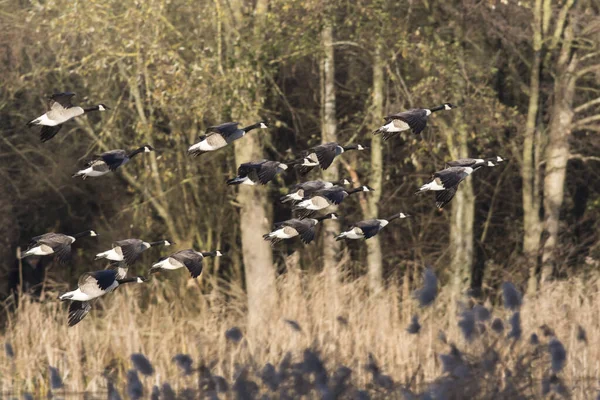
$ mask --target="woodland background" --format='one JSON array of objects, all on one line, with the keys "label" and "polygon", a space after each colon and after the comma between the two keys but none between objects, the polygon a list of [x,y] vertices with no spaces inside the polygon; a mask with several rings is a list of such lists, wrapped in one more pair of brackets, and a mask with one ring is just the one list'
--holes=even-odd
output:
[{"label": "woodland background", "polygon": [[[309,278],[324,277],[330,293],[361,283],[359,294],[368,300],[419,284],[422,267],[430,264],[453,300],[471,294],[476,301],[497,302],[502,281],[509,280],[539,302],[550,287],[594,301],[600,261],[599,223],[600,211],[600,140],[600,3],[590,0],[385,1],[176,0],[30,1],[0,1],[0,77],[0,222],[0,293],[9,309],[16,308],[15,293],[33,293],[34,300],[73,285],[81,272],[105,267],[92,258],[115,240],[133,237],[154,240],[169,238],[176,246],[147,252],[131,273],[143,275],[158,257],[183,248],[226,250],[227,256],[207,261],[198,285],[182,273],[163,274],[150,290],[184,290],[178,296],[215,296],[223,290],[240,298],[238,313],[248,326],[263,324],[281,303],[281,280],[292,270]],[[342,221],[328,221],[319,228],[318,240],[307,247],[292,241],[271,248],[261,237],[275,222],[291,217],[290,207],[277,203],[285,188],[303,179],[290,170],[266,187],[229,187],[225,183],[240,163],[256,159],[291,160],[300,150],[326,141],[370,145],[369,151],[344,153],[326,172],[313,171],[306,179],[346,177],[377,190],[345,201],[338,209]],[[509,160],[498,168],[480,170],[461,184],[455,200],[442,211],[436,210],[432,196],[415,196],[413,192],[449,159],[497,156]],[[24,123],[44,112],[46,95],[65,90],[76,92],[78,105],[104,103],[113,109],[70,121],[53,141],[41,144],[38,129],[27,129]],[[49,231],[73,233],[94,228],[100,237],[77,240],[73,262],[68,266],[53,265],[51,259],[17,262],[15,254],[31,237]],[[384,115],[414,107],[432,107],[446,102],[459,106],[455,110],[433,114],[420,142],[408,136],[384,142],[370,133],[382,124]],[[230,148],[194,159],[185,151],[208,126],[231,120],[247,125],[262,119],[270,121],[270,129],[253,132]],[[70,177],[91,154],[117,148],[132,149],[148,143],[159,151],[140,156],[114,174],[82,181]],[[395,221],[372,240],[337,243],[332,236],[349,222],[400,212],[412,214],[412,219]],[[7,312],[5,322],[15,335],[19,328]],[[578,292],[576,282],[592,285]],[[64,314],[53,315],[64,325]]]}]

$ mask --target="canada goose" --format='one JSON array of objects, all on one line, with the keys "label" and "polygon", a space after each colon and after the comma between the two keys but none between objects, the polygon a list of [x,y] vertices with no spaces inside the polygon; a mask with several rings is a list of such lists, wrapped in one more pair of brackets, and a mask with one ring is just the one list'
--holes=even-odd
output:
[{"label": "canada goose", "polygon": [[332,163],[335,157],[349,150],[360,150],[360,151],[368,149],[368,147],[357,144],[342,146],[335,142],[320,144],[303,152],[301,158],[291,162],[290,165],[294,165],[301,175],[306,174],[319,165],[323,169],[327,169]]},{"label": "canada goose", "polygon": [[444,110],[450,110],[455,107],[455,106],[450,103],[445,103],[439,106],[429,109],[411,109],[407,111],[401,112],[384,117],[386,124],[374,131],[373,134],[382,134],[383,139],[386,140],[402,132],[410,129],[416,135],[420,134],[426,127],[428,117],[434,112]]},{"label": "canada goose", "polygon": [[311,215],[313,211],[321,210],[333,204],[337,205],[341,203],[346,197],[355,193],[374,191],[371,187],[365,185],[351,190],[344,189],[343,187],[335,186],[331,188],[320,190],[315,192],[309,197],[304,199],[293,208],[294,211],[300,211],[300,216],[305,217]]},{"label": "canada goose", "polygon": [[341,186],[348,185],[352,182],[344,178],[335,183],[318,180],[304,182],[295,185],[289,189],[289,193],[286,195],[281,197],[280,200],[283,203],[294,201],[299,201],[315,192],[315,191],[330,188],[336,185]]},{"label": "canada goose", "polygon": [[105,258],[112,261],[123,261],[127,266],[131,266],[138,260],[142,253],[144,251],[151,247],[162,245],[169,246],[172,244],[167,240],[162,240],[154,242],[146,242],[139,239],[127,239],[123,240],[117,241],[112,244],[112,249],[98,254],[96,255],[95,260]]},{"label": "canada goose", "polygon": [[81,107],[72,105],[71,100],[75,93],[70,92],[56,93],[49,97],[48,107],[49,111],[39,117],[28,122],[26,126],[31,127],[37,125],[41,125],[41,141],[45,142],[53,138],[59,131],[62,127],[62,124],[75,117],[94,111],[104,111],[110,109],[105,104],[99,104],[85,109]]},{"label": "canada goose", "polygon": [[270,241],[272,245],[284,240],[293,238],[297,236],[301,236],[301,241],[305,244],[311,243],[315,236],[315,226],[321,221],[327,219],[338,219],[337,214],[331,213],[321,217],[302,219],[292,219],[276,223],[274,225],[277,229],[267,234],[263,235],[264,240]]},{"label": "canada goose", "polygon": [[337,241],[344,239],[369,239],[377,234],[394,219],[401,218],[406,218],[410,216],[403,213],[397,213],[385,219],[372,219],[360,221],[350,226],[348,230],[339,234],[336,238]]},{"label": "canada goose", "polygon": [[450,167],[434,173],[432,177],[432,181],[421,186],[421,188],[415,193],[418,194],[428,191],[436,191],[436,206],[440,209],[450,202],[456,193],[457,187],[462,181],[476,170],[489,164],[484,160],[466,167]]},{"label": "canada goose", "polygon": [[288,165],[276,161],[260,160],[241,164],[238,168],[238,175],[234,178],[227,180],[227,185],[235,185],[240,184],[251,185],[255,185],[258,183],[265,185],[270,181],[275,178],[276,175],[281,172],[287,170]]},{"label": "canada goose", "polygon": [[136,155],[142,152],[150,152],[155,150],[151,145],[145,145],[137,149],[129,152],[119,149],[110,151],[97,155],[95,159],[88,162],[85,166],[85,168],[72,175],[72,177],[77,177],[81,176],[85,180],[88,176],[92,177],[96,177],[104,175],[111,171],[115,170],[121,166],[127,163]]},{"label": "canada goose", "polygon": [[501,157],[497,156],[493,157],[484,159],[466,158],[446,162],[446,165],[450,167],[470,167],[478,163],[486,163],[482,166],[493,167],[506,160]]},{"label": "canada goose", "polygon": [[188,154],[195,157],[205,153],[218,150],[230,144],[234,141],[239,139],[252,130],[259,128],[264,129],[269,128],[264,120],[255,124],[242,128],[238,128],[239,122],[230,122],[207,128],[206,135],[202,135],[199,142],[189,147]]},{"label": "canada goose", "polygon": [[81,275],[78,281],[78,289],[63,294],[58,297],[62,301],[71,301],[69,308],[68,326],[73,326],[80,322],[87,314],[91,308],[90,301],[114,290],[120,285],[126,283],[141,283],[147,280],[141,276],[123,279],[118,279],[116,271],[110,270],[102,270],[98,271],[88,272]]},{"label": "canada goose", "polygon": [[71,244],[75,242],[78,238],[89,236],[93,237],[98,236],[94,230],[88,230],[73,235],[71,236],[60,233],[48,233],[38,236],[32,238],[27,250],[23,253],[21,257],[24,258],[31,255],[41,255],[39,256],[54,254],[61,264],[67,263],[71,257]]},{"label": "canada goose", "polygon": [[209,252],[198,252],[192,249],[188,249],[184,250],[181,250],[161,259],[150,268],[150,273],[154,273],[164,269],[165,270],[173,270],[185,267],[187,268],[193,278],[198,277],[202,272],[202,262],[204,257],[219,257],[223,255],[220,250]]}]

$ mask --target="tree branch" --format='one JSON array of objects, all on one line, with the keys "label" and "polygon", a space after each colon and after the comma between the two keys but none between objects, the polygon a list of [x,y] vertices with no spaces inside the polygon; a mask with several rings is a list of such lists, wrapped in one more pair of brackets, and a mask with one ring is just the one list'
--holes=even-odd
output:
[{"label": "tree branch", "polygon": [[587,109],[597,104],[600,104],[600,97],[582,104],[576,107],[575,107],[573,111],[576,113],[578,113]]}]

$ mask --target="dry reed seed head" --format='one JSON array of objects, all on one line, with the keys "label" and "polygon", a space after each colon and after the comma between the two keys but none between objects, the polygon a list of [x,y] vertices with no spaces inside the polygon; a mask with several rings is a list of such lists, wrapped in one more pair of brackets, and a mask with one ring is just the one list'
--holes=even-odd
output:
[{"label": "dry reed seed head", "polygon": [[212,378],[216,391],[220,393],[225,393],[230,390],[229,389],[229,385],[227,381],[224,377],[216,375],[215,374]]},{"label": "dry reed seed head", "polygon": [[407,331],[410,334],[417,334],[420,332],[421,326],[419,323],[418,316],[419,315],[413,315],[411,321],[410,325],[408,326]]},{"label": "dry reed seed head", "polygon": [[166,382],[162,384],[161,390],[162,400],[176,400],[176,394],[169,383]]},{"label": "dry reed seed head", "polygon": [[585,343],[586,345],[587,343],[587,336],[586,332],[582,326],[580,325],[578,325],[577,332],[577,340]]},{"label": "dry reed seed head", "polygon": [[532,333],[530,337],[530,341],[529,341],[531,345],[539,345],[540,342],[539,339],[538,335],[536,333]]},{"label": "dry reed seed head", "polygon": [[176,354],[172,359],[172,360],[177,366],[177,367],[181,369],[185,376],[190,375],[193,373],[193,361],[191,357],[189,355],[185,354]]},{"label": "dry reed seed head", "polygon": [[501,319],[499,318],[495,318],[492,322],[491,327],[495,332],[500,334],[501,333],[504,331],[504,325]]},{"label": "dry reed seed head", "polygon": [[64,386],[63,381],[57,368],[50,366],[49,365],[50,379],[50,386],[52,390],[62,389]]},{"label": "dry reed seed head", "polygon": [[491,349],[486,352],[482,364],[483,369],[487,372],[489,373],[493,373],[496,367],[496,366],[500,360],[500,356],[499,355],[494,349]]},{"label": "dry reed seed head", "polygon": [[130,357],[135,369],[139,372],[145,376],[150,376],[154,374],[154,368],[151,363],[143,354],[139,353],[133,353]]},{"label": "dry reed seed head", "polygon": [[303,363],[302,368],[303,372],[310,374],[310,373],[314,374],[315,380],[317,383],[326,384],[328,379],[326,370],[324,364],[316,350],[309,349],[305,349],[303,357]]},{"label": "dry reed seed head", "polygon": [[438,333],[437,337],[442,343],[447,344],[448,344],[447,336],[443,330],[439,330]]},{"label": "dry reed seed head", "polygon": [[5,342],[4,349],[5,347],[5,353],[8,358],[14,358],[15,354],[14,355],[14,350],[10,342]]},{"label": "dry reed seed head", "polygon": [[510,339],[512,339],[519,340],[522,334],[522,330],[520,320],[520,311],[515,311],[509,320],[509,323],[511,327],[511,329],[507,337]]},{"label": "dry reed seed head", "polygon": [[504,282],[502,285],[503,298],[504,302],[504,307],[512,311],[516,311],[521,306],[522,302],[522,297],[521,293],[517,290],[513,284],[509,282]]},{"label": "dry reed seed head", "polygon": [[233,387],[235,393],[237,398],[241,400],[247,400],[254,399],[258,393],[259,389],[258,385],[254,382],[247,379],[247,371],[243,368],[235,380]]},{"label": "dry reed seed head", "polygon": [[489,310],[485,307],[481,305],[478,304],[474,306],[472,310],[473,310],[476,320],[482,322],[488,321],[491,317],[491,314]]},{"label": "dry reed seed head", "polygon": [[547,337],[551,337],[555,336],[554,330],[547,325],[548,324],[544,324],[540,326],[540,330],[541,329],[544,336]]},{"label": "dry reed seed head", "polygon": [[153,400],[160,400],[160,391],[157,385],[153,385],[150,399]]},{"label": "dry reed seed head", "polygon": [[127,394],[131,400],[137,400],[143,398],[143,386],[139,378],[138,374],[136,370],[128,370],[127,375]]},{"label": "dry reed seed head", "polygon": [[276,391],[279,385],[279,380],[275,368],[271,363],[267,363],[263,368],[260,374],[260,377],[263,383],[272,391]]},{"label": "dry reed seed head", "polygon": [[548,347],[551,357],[551,367],[553,372],[556,373],[560,372],[563,368],[566,361],[567,354],[566,350],[561,342],[557,338],[552,338],[549,343]]},{"label": "dry reed seed head", "polygon": [[225,337],[229,340],[233,342],[237,343],[241,341],[243,337],[242,331],[237,327],[232,327],[225,332]]},{"label": "dry reed seed head", "polygon": [[284,319],[284,320],[294,331],[298,332],[302,332],[302,328],[301,327],[296,321],[288,319]]},{"label": "dry reed seed head", "polygon": [[122,400],[122,399],[118,391],[115,387],[113,383],[110,379],[107,379],[107,384],[108,400]]},{"label": "dry reed seed head", "polygon": [[569,393],[567,388],[559,377],[552,373],[549,377],[544,377],[541,382],[542,386],[542,394],[545,396],[553,392],[557,394],[562,397],[568,397]]},{"label": "dry reed seed head", "polygon": [[426,268],[423,274],[424,278],[424,284],[423,288],[414,291],[413,295],[418,301],[421,307],[427,306],[433,303],[433,302],[437,296],[437,278],[435,274],[431,268]]},{"label": "dry reed seed head", "polygon": [[348,321],[345,317],[341,316],[337,316],[336,320],[342,325],[344,326],[348,326]]},{"label": "dry reed seed head", "polygon": [[468,341],[472,341],[476,333],[475,326],[475,313],[471,310],[467,310],[462,313],[458,324],[464,337]]}]

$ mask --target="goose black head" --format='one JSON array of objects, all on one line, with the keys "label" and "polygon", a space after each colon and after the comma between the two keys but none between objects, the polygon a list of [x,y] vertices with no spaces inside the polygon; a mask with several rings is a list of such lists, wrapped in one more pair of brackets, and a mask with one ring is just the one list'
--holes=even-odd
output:
[{"label": "goose black head", "polygon": [[268,124],[266,120],[264,121],[259,122],[259,127],[262,129],[266,129],[268,128]]},{"label": "goose black head", "polygon": [[147,277],[141,276],[137,276],[136,279],[136,283],[143,283],[148,281],[149,279]]},{"label": "goose black head", "polygon": [[110,107],[109,107],[104,104],[99,104],[98,106],[98,110],[101,111],[111,110],[110,109]]},{"label": "goose black head", "polygon": [[150,145],[144,145],[143,148],[144,148],[144,152],[148,152],[155,151],[155,149]]},{"label": "goose black head", "polygon": [[366,192],[373,191],[375,190],[371,187],[367,185],[363,185],[362,187],[362,191]]},{"label": "goose black head", "polygon": [[352,182],[352,181],[345,178],[343,178],[339,180],[338,183],[340,186],[347,185],[351,184]]},{"label": "goose black head", "polygon": [[329,219],[336,220],[340,217],[335,213],[332,213],[328,214],[324,217],[327,217]]},{"label": "goose black head", "polygon": [[450,110],[456,107],[456,106],[450,103],[444,103],[443,106],[444,106],[444,110]]}]

